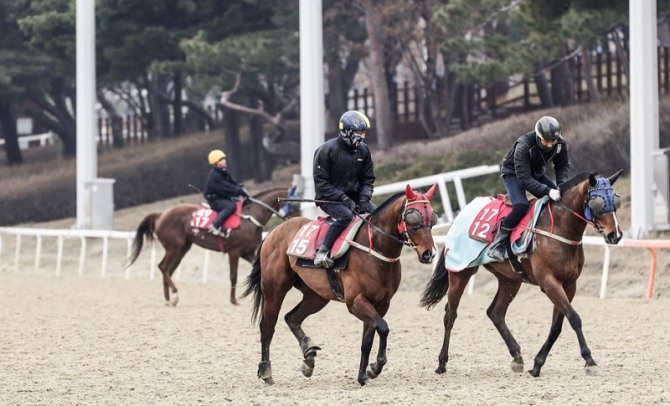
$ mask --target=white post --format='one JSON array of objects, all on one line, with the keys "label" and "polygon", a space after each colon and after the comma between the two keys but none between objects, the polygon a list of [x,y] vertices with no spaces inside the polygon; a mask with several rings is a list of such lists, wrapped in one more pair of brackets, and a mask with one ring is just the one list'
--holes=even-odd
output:
[{"label": "white post", "polygon": [[77,99],[76,108],[77,170],[77,221],[75,227],[81,229],[89,229],[91,225],[91,193],[87,186],[97,175],[96,135],[95,114],[96,95],[95,58],[95,0],[76,0],[76,95]]},{"label": "white post", "polygon": [[659,149],[659,117],[657,67],[657,33],[656,0],[629,0],[630,43],[629,47],[630,71],[629,85],[630,93],[630,122],[631,208],[631,229],[627,232],[630,238],[644,238],[653,227],[653,204],[651,191],[653,182],[653,168],[652,151]]},{"label": "white post", "polygon": [[[313,199],[315,194],[313,176],[313,155],[316,148],[325,141],[325,124],[323,53],[322,0],[300,0],[299,6],[300,36],[300,89],[301,133],[301,172],[304,189],[303,197],[307,199]],[[315,218],[317,214],[317,209],[312,203],[302,205],[302,215],[311,218]]]}]

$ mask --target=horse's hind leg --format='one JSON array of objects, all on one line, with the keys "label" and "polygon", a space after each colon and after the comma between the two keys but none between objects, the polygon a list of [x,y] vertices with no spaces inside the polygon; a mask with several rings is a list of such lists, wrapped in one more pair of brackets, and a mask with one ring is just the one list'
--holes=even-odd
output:
[{"label": "horse's hind leg", "polygon": [[165,305],[169,307],[175,307],[178,303],[179,300],[177,288],[172,280],[172,276],[174,272],[179,265],[182,259],[191,246],[191,244],[187,243],[179,249],[170,249],[166,248],[166,252],[164,257],[159,264],[159,269],[161,270],[163,277],[163,285],[164,289]]},{"label": "horse's hind leg", "polygon": [[291,287],[290,280],[286,283],[282,283],[278,281],[273,281],[272,289],[262,291],[264,301],[262,310],[262,314],[259,326],[261,339],[261,359],[258,370],[258,377],[264,380],[264,382],[270,385],[274,384],[272,373],[270,357],[270,346],[274,333],[279,313],[286,294]]},{"label": "horse's hind leg", "polygon": [[544,291],[554,304],[553,320],[549,335],[542,347],[536,356],[533,369],[528,371],[532,376],[537,377],[540,375],[540,371],[553,345],[561,333],[563,320],[566,317],[577,336],[580,347],[581,355],[586,362],[585,371],[588,375],[598,375],[597,365],[592,357],[591,352],[586,342],[582,329],[582,323],[580,317],[570,303],[574,297],[576,290],[576,284],[574,280],[564,286],[553,284],[551,288],[548,288]]},{"label": "horse's hind leg", "polygon": [[511,280],[499,274],[495,274],[498,280],[498,290],[493,301],[487,310],[487,314],[503,339],[513,359],[511,363],[512,372],[522,373],[524,366],[524,362],[521,355],[520,346],[513,336],[506,323],[505,318],[509,305],[516,296],[521,286],[521,282]]},{"label": "horse's hind leg", "polygon": [[442,374],[446,372],[446,365],[448,361],[448,354],[450,342],[450,335],[457,317],[457,311],[461,298],[469,280],[473,274],[477,271],[476,267],[469,268],[459,272],[449,272],[449,286],[447,292],[447,303],[445,306],[445,313],[443,318],[443,322],[445,330],[442,347],[438,357],[438,367],[435,372],[438,374]]},{"label": "horse's hind leg", "polygon": [[291,331],[298,341],[304,358],[301,370],[304,376],[309,377],[312,375],[315,364],[314,359],[317,353],[317,350],[321,350],[304,332],[301,326],[303,321],[310,315],[319,311],[325,307],[330,301],[323,298],[307,287],[299,289],[303,292],[303,300],[285,315],[285,320]]},{"label": "horse's hind leg", "polygon": [[230,280],[231,285],[230,298],[230,302],[234,305],[240,305],[236,298],[236,286],[238,274],[239,255],[235,254],[228,253],[229,258]]}]

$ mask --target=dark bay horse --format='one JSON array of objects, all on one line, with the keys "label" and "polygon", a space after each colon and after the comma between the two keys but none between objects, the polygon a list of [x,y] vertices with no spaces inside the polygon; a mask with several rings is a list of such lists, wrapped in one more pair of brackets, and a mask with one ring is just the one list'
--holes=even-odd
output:
[{"label": "dark bay horse", "polygon": [[[204,230],[196,230],[190,225],[193,214],[200,206],[192,204],[179,204],[161,213],[153,213],[146,216],[138,226],[133,243],[133,247],[127,266],[133,265],[142,250],[144,238],[152,242],[155,236],[165,249],[165,254],[158,266],[163,276],[164,297],[166,306],[176,306],[178,302],[178,291],[171,277],[185,255],[194,244],[210,250],[221,251],[219,237],[213,235]],[[242,220],[239,228],[231,230],[229,237],[224,242],[229,259],[231,290],[230,302],[237,305],[236,292],[237,274],[239,258],[243,258],[250,263],[254,261],[256,251],[262,239],[263,227],[274,214],[284,219],[300,215],[299,207],[295,204],[289,205],[279,202],[277,198],[286,198],[289,194],[289,188],[274,188],[261,192],[245,201],[242,212]]]},{"label": "dark bay horse", "polygon": [[[571,304],[576,292],[576,282],[581,273],[584,262],[582,236],[588,223],[602,234],[607,244],[617,244],[623,236],[615,213],[621,201],[612,187],[622,170],[608,178],[601,177],[591,173],[581,173],[560,185],[561,198],[560,202],[550,202],[543,210],[533,231],[535,250],[520,262],[530,284],[538,285],[554,305],[551,328],[548,337],[536,356],[532,370],[528,371],[533,377],[538,377],[552,347],[561,333],[563,321],[565,317],[577,336],[581,355],[586,362],[585,369],[586,374],[597,374],[597,367],[582,331],[582,321]],[[450,335],[456,319],[458,306],[469,279],[477,271],[478,265],[455,272],[445,268],[445,251],[443,251],[433,274],[422,295],[421,305],[430,309],[447,294],[447,302],[443,321],[445,329],[443,343],[438,359],[437,374],[445,373],[449,349]],[[508,308],[520,289],[522,278],[507,261],[487,263],[483,266],[498,279],[498,290],[486,313],[502,337],[512,357],[511,367],[514,372],[523,372],[524,364],[519,345],[508,328],[505,319]]]},{"label": "dark bay horse", "polygon": [[[408,185],[405,192],[390,197],[371,214],[355,235],[353,246],[350,250],[346,269],[335,273],[335,277],[342,289],[345,303],[350,313],[363,321],[363,332],[358,382],[363,385],[380,374],[387,361],[386,357],[387,337],[390,329],[384,319],[401,279],[401,265],[398,260],[404,244],[416,250],[420,263],[431,263],[435,252],[431,230],[436,220],[430,201],[437,185],[424,194],[413,190]],[[242,297],[254,293],[253,320],[257,319],[260,311],[261,359],[257,375],[267,383],[273,384],[270,356],[270,347],[281,306],[288,291],[293,287],[301,291],[303,296],[301,302],[285,315],[285,320],[298,342],[303,355],[302,374],[308,377],[312,375],[316,353],[320,349],[304,332],[301,325],[308,316],[321,310],[332,300],[337,300],[324,269],[317,269],[299,266],[296,258],[286,254],[288,248],[303,225],[309,223],[310,219],[299,217],[281,224],[271,231],[262,243],[247,282],[247,289]],[[379,336],[379,345],[376,362],[371,364],[365,374],[376,331]]]}]

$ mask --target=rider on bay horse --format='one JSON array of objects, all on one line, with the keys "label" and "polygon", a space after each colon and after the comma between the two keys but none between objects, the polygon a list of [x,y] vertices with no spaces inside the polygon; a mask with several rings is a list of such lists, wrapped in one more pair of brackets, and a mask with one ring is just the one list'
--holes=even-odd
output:
[{"label": "rider on bay horse", "polygon": [[[504,158],[501,165],[501,176],[512,204],[512,211],[502,222],[490,249],[489,256],[497,261],[504,261],[505,244],[510,234],[526,213],[529,207],[529,202],[526,196],[526,191],[538,198],[548,195],[554,201],[560,200],[560,192],[557,186],[568,179],[570,165],[567,145],[561,134],[560,124],[555,118],[548,116],[543,116],[536,122],[534,130],[517,139]],[[545,173],[545,167],[553,161],[556,178],[556,185]]]},{"label": "rider on bay horse", "polygon": [[215,235],[227,237],[229,230],[222,232],[221,227],[227,217],[231,215],[235,210],[235,199],[241,196],[247,199],[248,195],[243,185],[234,179],[227,170],[226,154],[222,150],[214,149],[208,155],[208,161],[212,168],[208,174],[204,196],[212,209],[218,212],[217,217],[210,227],[208,231]]},{"label": "rider on bay horse", "polygon": [[339,120],[339,136],[329,140],[315,150],[313,166],[313,175],[315,186],[315,199],[329,202],[316,204],[334,220],[316,254],[314,261],[315,266],[330,268],[334,263],[329,252],[337,238],[353,219],[355,211],[362,214],[373,211],[375,207],[370,201],[372,196],[375,178],[372,159],[368,146],[363,142],[370,125],[369,119],[363,113],[353,110],[344,113]]}]

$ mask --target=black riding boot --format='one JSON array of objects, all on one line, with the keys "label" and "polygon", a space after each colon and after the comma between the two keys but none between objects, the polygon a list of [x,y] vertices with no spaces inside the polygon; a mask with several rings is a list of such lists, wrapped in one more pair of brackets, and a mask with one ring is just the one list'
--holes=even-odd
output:
[{"label": "black riding boot", "polygon": [[330,251],[336,240],[345,228],[346,228],[347,224],[343,224],[339,221],[335,221],[328,230],[321,245],[316,253],[314,260],[314,266],[329,268],[334,265],[334,261],[331,257]]},{"label": "black riding boot", "polygon": [[501,225],[500,229],[499,229],[488,253],[488,256],[494,259],[499,262],[505,261],[505,255],[506,243],[513,229],[514,228],[507,228]]}]

